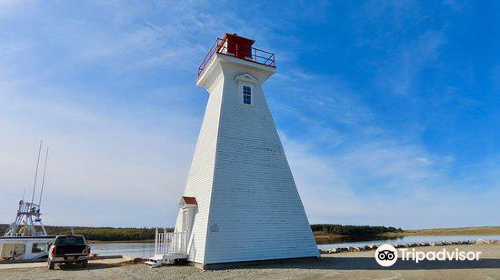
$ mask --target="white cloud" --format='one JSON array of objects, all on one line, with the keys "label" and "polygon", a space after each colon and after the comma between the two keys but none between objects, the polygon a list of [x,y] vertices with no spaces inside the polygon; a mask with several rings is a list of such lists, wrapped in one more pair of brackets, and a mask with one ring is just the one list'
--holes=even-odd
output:
[{"label": "white cloud", "polygon": [[286,138],[282,135],[287,155],[310,221],[314,223],[325,223],[387,225],[406,228],[452,227],[470,225],[494,225],[500,222],[489,214],[496,208],[494,198],[498,192],[498,185],[482,193],[455,192],[454,189],[475,188],[466,181],[456,182],[456,187],[448,174],[447,161],[439,159],[434,162],[420,162],[421,156],[432,157],[424,148],[388,141],[358,145],[351,150],[341,150],[333,155],[322,155],[314,152],[313,148]]},{"label": "white cloud", "polygon": [[[0,82],[0,179],[1,204],[0,221],[9,222],[25,187],[31,191],[38,139],[42,138],[51,148],[45,198],[45,220],[46,224],[113,225],[158,226],[167,224],[175,218],[174,208],[183,189],[200,119],[191,115],[189,110],[161,110],[145,107],[140,110],[149,115],[150,124],[142,122],[138,123],[131,119],[129,108],[116,104],[114,109],[95,110],[79,105],[72,100],[62,100],[55,98],[57,94],[33,94],[27,85],[18,81],[12,85],[5,79]],[[151,218],[150,214],[153,210],[162,212],[162,219]],[[73,208],[71,201],[81,201],[82,207]],[[124,218],[122,214],[128,212],[140,218]],[[100,219],[100,213],[107,213],[108,220]],[[38,88],[43,93],[50,92],[50,88]]]},{"label": "white cloud", "polygon": [[398,52],[385,64],[381,65],[376,82],[381,88],[389,90],[390,93],[401,95],[410,95],[414,92],[415,84],[419,79],[419,75],[421,70],[427,67],[436,67],[432,62],[435,62],[440,53],[440,48],[445,42],[445,38],[440,32],[432,31],[428,31],[417,38],[412,42],[404,47]]},{"label": "white cloud", "polygon": [[[420,141],[420,134],[408,135],[383,125],[376,114],[360,100],[359,94],[338,78],[318,75],[295,75],[291,72],[278,76],[272,88],[287,88],[286,95],[290,99],[299,101],[283,104],[281,95],[271,97],[271,108],[278,113],[279,123],[298,122],[293,131],[287,130],[280,131],[293,172],[311,222],[351,224],[381,224],[407,228],[420,228],[473,225],[494,224],[495,220],[488,214],[495,206],[490,196],[498,182],[488,186],[483,193],[469,193],[466,189],[472,189],[471,183],[478,175],[464,170],[460,172],[461,179],[452,171],[455,167],[453,155],[438,155],[429,150]],[[471,198],[485,200],[480,208]],[[495,176],[488,174],[486,181],[491,182]],[[480,220],[474,219],[474,215],[484,217]],[[497,165],[491,170],[499,170]]]}]

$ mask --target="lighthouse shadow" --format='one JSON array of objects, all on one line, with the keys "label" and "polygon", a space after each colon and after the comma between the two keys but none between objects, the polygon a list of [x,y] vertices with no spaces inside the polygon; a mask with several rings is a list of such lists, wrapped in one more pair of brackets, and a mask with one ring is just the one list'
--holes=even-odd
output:
[{"label": "lighthouse shadow", "polygon": [[[413,261],[402,261],[400,258],[392,267],[383,267],[378,264],[373,257],[342,257],[338,258],[332,257],[324,257],[318,260],[303,262],[289,262],[277,263],[265,265],[265,268],[270,269],[324,269],[347,270],[430,270],[453,269],[464,269],[487,268],[500,268],[500,259],[482,259],[475,261],[420,261],[418,264]],[[264,268],[264,265],[248,266],[247,269]]]}]

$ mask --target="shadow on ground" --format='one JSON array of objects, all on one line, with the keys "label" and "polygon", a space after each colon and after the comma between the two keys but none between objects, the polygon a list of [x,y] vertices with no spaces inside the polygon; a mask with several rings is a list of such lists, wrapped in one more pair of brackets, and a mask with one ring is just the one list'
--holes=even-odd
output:
[{"label": "shadow on ground", "polygon": [[[59,269],[64,270],[76,270],[74,271],[83,270],[94,270],[111,268],[121,266],[123,265],[119,263],[107,264],[109,263],[89,263],[87,267],[85,267],[85,268],[80,265],[68,264],[63,264],[59,265]],[[57,265],[56,268],[57,270]]]},{"label": "shadow on ground", "polygon": [[400,258],[392,267],[383,267],[378,264],[373,257],[334,258],[332,257],[326,257],[319,260],[314,260],[306,262],[295,262],[268,264],[264,266],[258,265],[245,267],[245,269],[260,269],[264,268],[269,269],[323,269],[348,270],[431,270],[454,269],[465,269],[488,268],[500,268],[500,259],[482,259],[475,261],[420,261],[418,264],[413,261],[402,261]]}]

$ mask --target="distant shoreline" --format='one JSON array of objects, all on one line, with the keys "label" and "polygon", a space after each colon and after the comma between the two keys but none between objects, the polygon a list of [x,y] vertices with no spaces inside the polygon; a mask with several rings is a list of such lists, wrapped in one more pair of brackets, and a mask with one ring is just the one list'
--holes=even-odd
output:
[{"label": "distant shoreline", "polygon": [[[500,236],[500,226],[486,226],[484,227],[474,227],[452,228],[421,229],[419,230],[405,230],[404,232],[396,233],[385,233],[377,235],[375,237],[384,238],[412,236],[491,236],[496,235]],[[315,239],[317,244],[326,244],[333,240],[340,240],[348,238],[354,239],[358,237],[353,236],[334,234],[327,234],[320,232],[314,232]],[[90,243],[154,243],[155,239],[148,239],[146,240],[133,240],[111,241],[89,240]],[[357,238],[365,238],[369,239],[374,237],[374,236],[361,236]]]},{"label": "distant shoreline", "polygon": [[421,230],[405,230],[401,232],[389,232],[373,235],[360,235],[356,236],[350,235],[342,235],[330,233],[326,233],[317,231],[314,233],[317,244],[326,244],[333,243],[344,240],[382,239],[387,238],[395,238],[409,236],[496,236],[494,235],[500,236],[500,226],[485,226],[483,227],[473,227],[451,228],[419,229]]},{"label": "distant shoreline", "polygon": [[[394,229],[387,227],[339,225],[327,224],[320,225],[313,224],[312,229],[323,229],[328,231],[317,230],[313,232],[317,244],[323,244],[338,243],[344,241],[350,241],[395,238],[409,236],[500,236],[500,226],[465,227],[453,228],[439,228],[429,229],[407,230],[397,229],[387,233],[388,229]],[[156,229],[152,228],[123,228],[101,227],[74,227],[75,234],[83,234],[90,243],[155,243],[154,236]],[[66,226],[46,226],[48,233],[53,235],[69,233],[72,227]],[[0,232],[2,233],[6,230],[7,226],[0,224]],[[378,233],[372,233],[376,230],[381,230],[381,229],[387,232]],[[339,234],[334,232],[344,232],[349,234]],[[173,228],[168,229],[172,232]]]},{"label": "distant shoreline", "polygon": [[415,230],[406,230],[401,233],[386,233],[383,235],[390,236],[406,236],[410,235],[429,236],[442,236],[444,235],[449,236],[466,235],[464,236],[471,235],[500,235],[500,226],[483,226],[481,227],[470,227],[448,228],[421,229]]}]

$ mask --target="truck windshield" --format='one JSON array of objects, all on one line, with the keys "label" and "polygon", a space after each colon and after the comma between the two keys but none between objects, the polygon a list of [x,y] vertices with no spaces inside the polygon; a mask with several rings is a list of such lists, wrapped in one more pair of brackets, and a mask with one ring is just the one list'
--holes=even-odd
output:
[{"label": "truck windshield", "polygon": [[84,239],[82,236],[66,236],[64,237],[60,237],[56,238],[55,243],[57,245],[72,245],[85,244]]}]

